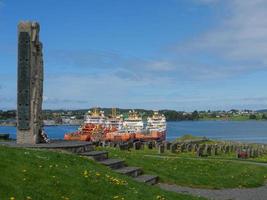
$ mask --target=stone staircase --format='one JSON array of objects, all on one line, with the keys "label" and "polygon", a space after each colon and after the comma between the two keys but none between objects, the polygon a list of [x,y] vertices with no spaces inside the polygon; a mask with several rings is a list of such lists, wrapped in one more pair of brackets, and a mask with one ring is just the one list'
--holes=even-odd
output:
[{"label": "stone staircase", "polygon": [[153,185],[157,183],[159,177],[154,175],[149,175],[143,174],[142,168],[129,166],[126,165],[124,160],[118,159],[108,158],[108,152],[106,151],[90,151],[88,152],[80,153],[79,155],[88,157],[89,158],[112,169],[114,171],[120,174],[129,176],[133,177],[133,179],[139,182],[145,183],[151,185]]}]

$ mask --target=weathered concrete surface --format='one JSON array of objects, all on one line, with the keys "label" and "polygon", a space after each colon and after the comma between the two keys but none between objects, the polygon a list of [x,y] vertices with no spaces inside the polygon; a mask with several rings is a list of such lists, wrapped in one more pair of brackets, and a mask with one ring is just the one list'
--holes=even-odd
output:
[{"label": "weathered concrete surface", "polygon": [[48,143],[28,144],[19,144],[15,142],[17,141],[0,141],[0,145],[17,148],[29,148],[42,149],[61,150],[69,151],[75,153],[80,153],[92,151],[94,150],[94,146],[91,142],[81,141],[74,141],[56,140],[52,140]]},{"label": "weathered concrete surface", "polygon": [[22,144],[35,144],[43,141],[42,132],[42,125],[41,114],[42,110],[43,88],[43,65],[42,44],[39,40],[39,33],[40,27],[37,22],[20,22],[18,26],[18,71],[17,114],[17,143]]}]

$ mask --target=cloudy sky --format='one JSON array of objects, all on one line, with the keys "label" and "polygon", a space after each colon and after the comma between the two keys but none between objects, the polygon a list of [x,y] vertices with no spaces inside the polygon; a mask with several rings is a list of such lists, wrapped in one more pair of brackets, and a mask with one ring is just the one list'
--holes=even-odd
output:
[{"label": "cloudy sky", "polygon": [[28,0],[0,0],[0,109],[11,109],[16,107],[17,31],[17,23],[21,20],[37,20],[41,26],[40,36],[44,46],[45,75],[44,90],[44,108],[61,108],[65,109],[88,108],[93,106],[108,107],[163,109],[173,109],[190,111],[194,110],[240,109],[258,109],[267,108],[267,0],[133,0],[70,0],[60,1],[48,0],[44,1]]}]

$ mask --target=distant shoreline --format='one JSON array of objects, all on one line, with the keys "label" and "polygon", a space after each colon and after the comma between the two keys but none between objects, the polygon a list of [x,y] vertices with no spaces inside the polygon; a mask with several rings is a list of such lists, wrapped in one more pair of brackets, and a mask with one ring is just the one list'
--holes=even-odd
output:
[{"label": "distant shoreline", "polygon": [[[78,124],[55,124],[53,125],[44,125],[44,126],[49,127],[52,126],[50,127],[57,126],[81,126]],[[5,124],[1,124],[0,122],[0,126],[1,126],[5,127],[3,126],[8,127],[16,127],[16,125]]]},{"label": "distant shoreline", "polygon": [[[218,122],[222,121],[220,122],[240,122],[253,121],[262,122],[266,121],[267,123],[267,120],[261,119],[199,119],[197,120],[169,120],[166,122],[206,122],[204,121],[209,122],[210,120],[210,122],[214,121]],[[60,126],[79,126],[82,124],[46,124],[48,125],[43,125],[47,127]],[[12,122],[7,123],[5,122],[0,122],[0,126],[5,127],[16,127],[16,124]]]}]

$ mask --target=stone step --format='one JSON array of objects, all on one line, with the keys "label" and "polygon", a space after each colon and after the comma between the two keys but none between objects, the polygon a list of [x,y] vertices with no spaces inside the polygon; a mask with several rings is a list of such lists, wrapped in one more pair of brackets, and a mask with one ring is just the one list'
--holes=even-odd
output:
[{"label": "stone step", "polygon": [[158,180],[158,176],[154,175],[141,175],[133,179],[139,182],[148,183],[146,184],[152,185],[156,184]]},{"label": "stone step", "polygon": [[108,152],[106,151],[90,151],[88,152],[80,153],[80,155],[85,156],[87,156],[91,158],[96,161],[102,161],[108,159]]},{"label": "stone step", "polygon": [[142,172],[141,168],[135,167],[125,167],[115,170],[115,172],[125,175],[132,176],[132,177],[136,177],[142,174]]},{"label": "stone step", "polygon": [[124,167],[124,160],[114,159],[108,159],[98,162],[113,169],[118,169]]}]

